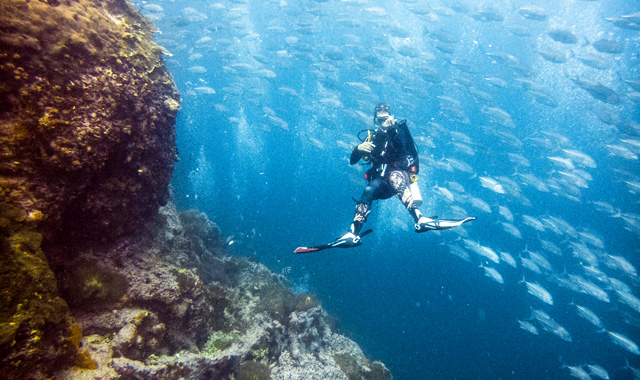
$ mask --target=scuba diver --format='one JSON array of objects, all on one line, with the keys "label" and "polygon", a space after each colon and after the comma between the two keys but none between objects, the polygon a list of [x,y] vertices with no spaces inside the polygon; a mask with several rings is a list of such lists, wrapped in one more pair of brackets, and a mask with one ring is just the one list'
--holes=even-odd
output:
[{"label": "scuba diver", "polygon": [[342,247],[350,247],[360,245],[361,229],[371,210],[372,200],[387,199],[396,194],[415,221],[415,232],[420,233],[433,230],[443,230],[458,226],[476,218],[470,217],[460,220],[436,220],[438,216],[430,217],[423,216],[418,208],[422,202],[417,182],[419,170],[418,152],[405,120],[396,121],[390,113],[390,106],[385,103],[380,103],[375,107],[374,116],[375,131],[365,130],[368,135],[364,141],[353,149],[350,160],[351,166],[357,163],[362,159],[373,166],[364,174],[368,184],[365,188],[360,199],[356,205],[354,218],[348,232],[332,244]]},{"label": "scuba diver", "polygon": [[[374,118],[375,130],[366,129],[360,132],[358,136],[363,142],[353,149],[350,160],[351,165],[358,163],[361,159],[373,166],[364,174],[368,184],[365,188],[360,199],[356,205],[354,219],[347,233],[333,242],[313,247],[298,247],[293,253],[307,253],[332,248],[347,248],[359,246],[361,237],[373,231],[367,230],[361,233],[362,226],[366,221],[371,209],[372,201],[382,199],[388,199],[396,194],[415,221],[415,231],[419,233],[434,230],[443,230],[459,226],[464,223],[475,219],[475,217],[469,217],[459,220],[437,220],[438,216],[428,217],[423,216],[418,208],[422,201],[417,183],[419,168],[418,152],[405,120],[396,121],[390,113],[390,107],[385,103],[380,103],[375,107]],[[359,136],[367,131],[367,137],[363,139]]]}]

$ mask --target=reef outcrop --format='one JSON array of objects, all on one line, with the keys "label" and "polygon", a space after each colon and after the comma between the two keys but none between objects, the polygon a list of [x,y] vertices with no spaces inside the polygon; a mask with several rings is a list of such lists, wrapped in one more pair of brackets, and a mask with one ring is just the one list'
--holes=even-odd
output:
[{"label": "reef outcrop", "polygon": [[179,105],[179,95],[162,59],[162,49],[151,41],[153,25],[124,0],[15,1],[0,1],[0,151],[1,193],[4,200],[25,211],[27,220],[37,220],[45,239],[64,238],[70,241],[95,238],[106,240],[134,231],[168,199],[167,187],[177,155],[175,144],[175,118]]},{"label": "reef outcrop", "polygon": [[22,378],[26,368],[31,373],[73,357],[82,334],[70,318],[68,306],[59,295],[51,265],[64,262],[76,251],[68,247],[94,244],[130,234],[155,215],[159,206],[168,200],[168,186],[176,156],[174,125],[179,96],[171,77],[163,64],[161,48],[151,41],[152,25],[124,0],[66,0],[30,1],[4,0],[0,3],[0,257],[2,264],[0,271],[0,373],[11,378]]},{"label": "reef outcrop", "polygon": [[94,367],[65,369],[55,374],[55,379],[202,379],[373,380],[391,379],[390,373],[382,363],[369,361],[354,342],[336,332],[333,321],[322,308],[316,297],[310,294],[293,294],[284,276],[274,274],[263,265],[245,258],[225,256],[224,242],[217,228],[201,212],[191,211],[179,213],[171,203],[161,209],[156,219],[140,232],[108,245],[85,250],[67,265],[72,269],[59,274],[58,279],[64,299],[70,300],[71,312],[81,326],[84,335],[80,346],[95,363]]}]

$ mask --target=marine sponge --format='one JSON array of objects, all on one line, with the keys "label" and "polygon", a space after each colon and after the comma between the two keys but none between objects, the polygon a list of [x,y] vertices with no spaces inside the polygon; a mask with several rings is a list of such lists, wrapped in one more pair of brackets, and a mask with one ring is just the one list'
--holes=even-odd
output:
[{"label": "marine sponge", "polygon": [[70,269],[61,275],[61,290],[65,298],[70,305],[75,308],[80,307],[98,307],[108,308],[116,302],[120,300],[127,290],[128,284],[126,277],[110,269],[105,268],[93,262],[87,261],[83,261],[77,263]]},{"label": "marine sponge", "polygon": [[268,380],[270,377],[270,371],[269,367],[261,363],[254,361],[248,361],[241,364],[240,368],[236,376],[236,380]]},{"label": "marine sponge", "polygon": [[220,352],[230,347],[234,343],[240,341],[240,333],[237,331],[226,332],[220,331],[214,331],[210,336],[204,347],[203,351],[210,355],[214,357]]},{"label": "marine sponge", "polygon": [[298,311],[305,311],[309,309],[320,305],[320,302],[318,298],[315,294],[297,294],[295,302],[295,309]]},{"label": "marine sponge", "polygon": [[380,362],[372,362],[363,357],[363,361],[362,366],[360,365],[355,357],[348,354],[344,353],[334,355],[333,358],[347,378],[350,380],[391,380],[392,378],[387,368]]}]

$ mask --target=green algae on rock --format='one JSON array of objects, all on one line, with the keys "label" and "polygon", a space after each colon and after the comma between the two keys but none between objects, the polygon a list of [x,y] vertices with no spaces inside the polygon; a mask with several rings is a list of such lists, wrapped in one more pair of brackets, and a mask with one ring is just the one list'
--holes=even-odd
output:
[{"label": "green algae on rock", "polygon": [[70,319],[68,306],[58,293],[54,275],[48,265],[41,247],[42,235],[33,230],[33,225],[24,222],[24,213],[9,204],[0,202],[0,279],[1,298],[0,305],[0,372],[6,378],[24,378],[39,377],[38,373],[46,373],[52,366],[72,362],[81,338],[77,333],[79,331]]}]

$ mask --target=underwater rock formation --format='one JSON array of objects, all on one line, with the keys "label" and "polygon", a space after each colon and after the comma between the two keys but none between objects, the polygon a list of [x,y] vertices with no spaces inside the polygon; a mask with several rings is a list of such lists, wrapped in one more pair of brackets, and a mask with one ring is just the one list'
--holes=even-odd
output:
[{"label": "underwater rock formation", "polygon": [[67,265],[73,269],[59,274],[62,296],[70,302],[71,312],[82,327],[84,337],[81,345],[98,367],[94,369],[65,369],[54,375],[58,379],[100,378],[151,379],[317,379],[356,380],[391,379],[390,373],[382,363],[369,361],[354,342],[335,332],[331,320],[313,295],[294,295],[284,278],[271,272],[264,265],[242,258],[225,256],[222,239],[216,227],[201,213],[194,211],[178,213],[172,203],[162,208],[157,218],[138,234],[123,238],[112,244],[86,250]]},{"label": "underwater rock formation", "polygon": [[123,0],[86,1],[82,0],[28,2],[8,0],[0,2],[0,170],[2,174],[1,190],[4,200],[25,211],[29,220],[40,220],[39,230],[49,239],[65,237],[69,241],[94,237],[105,240],[134,231],[168,199],[167,187],[176,157],[174,125],[179,96],[172,79],[162,61],[161,48],[151,41],[153,25]]},{"label": "underwater rock formation", "polygon": [[[0,271],[0,371],[4,378],[24,378],[45,376],[52,363],[94,365],[78,347],[82,334],[70,317],[68,306],[59,295],[50,265],[65,261],[73,251],[68,246],[108,240],[134,232],[157,212],[158,207],[169,199],[167,189],[176,155],[174,123],[179,104],[177,90],[162,61],[161,49],[151,41],[152,24],[123,0],[74,0],[28,1],[2,0],[0,6],[0,257],[2,264]],[[98,295],[107,299],[119,297],[116,290],[95,290]]]}]

